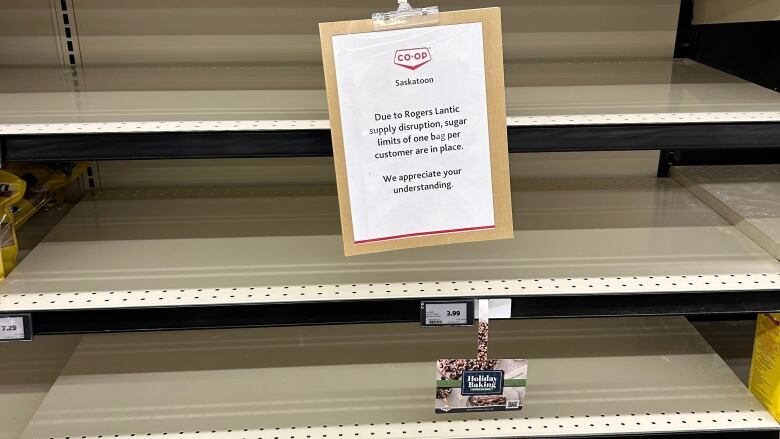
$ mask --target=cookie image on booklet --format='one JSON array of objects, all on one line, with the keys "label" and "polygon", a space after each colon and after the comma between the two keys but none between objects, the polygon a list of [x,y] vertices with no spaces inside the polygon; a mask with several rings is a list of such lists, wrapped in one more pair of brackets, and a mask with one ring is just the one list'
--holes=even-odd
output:
[{"label": "cookie image on booklet", "polygon": [[452,413],[518,410],[522,409],[525,397],[528,363],[526,359],[439,359],[436,365],[436,376],[435,409],[436,413]]}]

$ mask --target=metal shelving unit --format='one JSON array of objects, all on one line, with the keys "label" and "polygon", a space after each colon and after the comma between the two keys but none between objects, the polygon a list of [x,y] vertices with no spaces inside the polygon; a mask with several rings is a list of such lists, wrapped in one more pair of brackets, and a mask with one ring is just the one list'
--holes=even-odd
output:
[{"label": "metal shelving unit", "polygon": [[513,317],[534,317],[753,312],[779,309],[780,263],[671,179],[635,178],[532,181],[515,181],[513,201],[516,239],[384,253],[357,258],[343,257],[335,196],[310,194],[307,189],[177,190],[104,191],[80,201],[0,286],[0,307],[7,311],[32,312],[37,333],[167,328],[419,320],[419,300],[461,297],[513,297]]},{"label": "metal shelving unit", "polygon": [[[368,17],[379,6],[350,0],[328,3],[294,0],[277,4],[242,0],[125,2],[117,0],[8,0],[0,4],[0,162],[82,160],[93,162],[82,187],[96,188],[71,208],[54,209],[27,224],[20,265],[0,286],[0,312],[31,313],[35,338],[32,344],[0,344],[0,439],[142,437],[313,439],[560,437],[626,437],[777,438],[780,428],[682,315],[711,316],[780,311],[780,264],[764,224],[745,217],[679,165],[776,162],[780,144],[780,101],[775,64],[777,25],[731,21],[776,19],[764,9],[722,9],[718,0],[660,0],[492,1],[502,8],[509,144],[512,160],[516,239],[409,250],[351,258],[343,257],[331,162],[324,158],[332,154],[317,31],[318,22]],[[522,412],[444,417],[433,415],[433,361],[440,357],[473,356],[475,332],[469,328],[421,329],[418,324],[421,300],[510,298],[512,320],[491,323],[491,356],[531,359],[527,406]],[[442,10],[487,6],[464,0],[452,0]],[[53,333],[137,332],[49,337]],[[744,367],[746,354],[741,350],[733,364]],[[700,326],[721,335],[722,324]]]},{"label": "metal shelving unit", "polygon": [[436,358],[473,355],[475,334],[472,328],[430,330],[411,324],[278,328],[226,331],[86,335],[21,438],[165,437],[170,436],[218,438],[303,438],[364,437],[407,438],[538,437],[690,434],[696,437],[777,437],[778,426],[724,363],[683,318],[663,318],[551,320],[496,322],[491,325],[491,357],[508,359],[522,354],[530,361],[527,407],[521,412],[434,415],[433,409],[433,378]]}]

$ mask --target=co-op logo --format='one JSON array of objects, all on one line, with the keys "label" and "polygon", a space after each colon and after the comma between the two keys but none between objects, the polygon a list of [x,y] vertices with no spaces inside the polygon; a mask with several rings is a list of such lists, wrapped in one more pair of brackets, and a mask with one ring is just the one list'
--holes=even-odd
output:
[{"label": "co-op logo", "polygon": [[411,70],[415,70],[418,68],[431,61],[431,55],[428,48],[416,48],[412,49],[403,49],[395,51],[394,64]]}]

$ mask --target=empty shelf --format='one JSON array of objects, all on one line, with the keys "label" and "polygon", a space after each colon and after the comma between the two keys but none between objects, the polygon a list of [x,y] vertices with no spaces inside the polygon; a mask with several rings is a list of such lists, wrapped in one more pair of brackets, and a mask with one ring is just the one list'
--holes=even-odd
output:
[{"label": "empty shelf", "polygon": [[672,176],[694,194],[723,216],[762,247],[780,260],[780,165],[745,165],[743,166],[696,166],[676,167],[672,169]]},{"label": "empty shelf", "polygon": [[313,195],[305,189],[195,190],[141,190],[97,193],[81,200],[0,286],[0,311],[162,307],[192,305],[256,304],[494,296],[555,296],[651,293],[772,291],[780,285],[780,263],[671,179],[617,179],[607,180],[515,181],[513,203],[516,233],[515,239],[414,249],[347,258],[343,254],[335,195]]},{"label": "empty shelf", "polygon": [[[0,134],[39,134],[286,130],[325,129],[329,127],[321,67],[302,66],[292,67],[149,67],[87,68],[76,71],[79,79],[77,87],[73,85],[72,70],[0,68]],[[780,121],[780,97],[772,91],[689,60],[507,64],[506,69],[508,125],[517,126]]]},{"label": "empty shelf", "polygon": [[627,318],[492,322],[490,353],[493,358],[529,358],[529,377],[525,409],[519,412],[434,415],[434,366],[437,358],[472,358],[477,339],[474,328],[423,329],[413,324],[279,328],[85,336],[63,372],[30,423],[22,438],[170,437],[291,439],[298,438],[446,438],[572,436],[698,432],[726,432],[739,437],[749,431],[777,431],[778,425],[684,318]]},{"label": "empty shelf", "polygon": [[0,439],[18,439],[65,365],[80,340],[80,336],[37,337],[33,343],[0,343]]}]

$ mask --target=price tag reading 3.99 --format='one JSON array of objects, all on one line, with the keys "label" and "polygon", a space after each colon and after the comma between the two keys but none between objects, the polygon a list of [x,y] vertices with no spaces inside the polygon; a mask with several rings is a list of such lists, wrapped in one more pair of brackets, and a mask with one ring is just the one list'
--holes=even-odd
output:
[{"label": "price tag reading 3.99", "polygon": [[473,324],[473,301],[456,301],[451,302],[422,302],[421,309],[421,324],[424,326],[467,326]]}]

